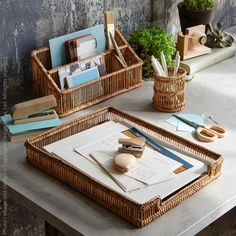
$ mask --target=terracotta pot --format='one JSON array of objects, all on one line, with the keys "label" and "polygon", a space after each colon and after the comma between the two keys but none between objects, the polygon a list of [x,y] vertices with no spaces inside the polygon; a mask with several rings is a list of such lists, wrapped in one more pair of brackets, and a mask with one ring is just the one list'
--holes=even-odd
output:
[{"label": "terracotta pot", "polygon": [[185,28],[191,27],[202,24],[205,25],[207,25],[210,21],[213,9],[214,8],[207,10],[200,11],[192,10],[186,10],[183,6],[183,2],[182,2],[177,5],[178,7],[179,14],[181,27],[182,32],[185,32]]}]

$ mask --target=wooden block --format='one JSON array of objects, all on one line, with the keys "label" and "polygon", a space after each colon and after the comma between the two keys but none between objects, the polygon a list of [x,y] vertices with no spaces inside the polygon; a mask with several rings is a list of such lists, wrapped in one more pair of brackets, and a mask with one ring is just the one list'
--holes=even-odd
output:
[{"label": "wooden block", "polygon": [[53,95],[49,95],[44,97],[43,97],[20,103],[17,104],[12,107],[11,111],[13,120],[21,119],[26,118],[31,114],[37,113],[41,111],[49,109],[56,106],[57,105],[55,97]]},{"label": "wooden block", "polygon": [[106,35],[108,40],[107,41],[107,49],[113,49],[113,44],[111,40],[109,32],[110,33],[111,33],[114,38],[115,34],[115,31],[114,12],[112,11],[107,11],[104,13],[105,23],[105,27]]},{"label": "wooden block", "polygon": [[105,20],[105,26],[109,25],[110,24],[114,24],[114,11],[106,11],[104,12]]}]

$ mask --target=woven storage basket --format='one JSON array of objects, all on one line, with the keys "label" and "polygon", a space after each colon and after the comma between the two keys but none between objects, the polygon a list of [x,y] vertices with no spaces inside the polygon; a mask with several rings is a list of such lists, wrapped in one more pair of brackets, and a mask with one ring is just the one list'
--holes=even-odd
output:
[{"label": "woven storage basket", "polygon": [[[43,134],[28,140],[25,143],[28,162],[36,166],[65,183],[71,186],[104,206],[115,213],[138,227],[145,226],[169,210],[177,205],[182,201],[201,189],[220,175],[221,166],[223,159],[220,155],[167,131],[128,114],[120,111],[112,107],[106,107],[55,128],[48,131]],[[114,120],[136,128],[147,134],[151,135],[155,139],[160,140],[176,146],[191,154],[196,155],[201,159],[209,162],[208,169],[201,176],[170,195],[164,199],[157,196],[150,201],[141,205],[131,201],[99,183],[61,161],[51,154],[44,151],[43,146],[44,146],[100,124],[109,120]]]},{"label": "woven storage basket", "polygon": [[52,69],[51,65],[50,52],[49,48],[42,48],[32,51],[31,55],[32,71],[33,93],[34,97],[40,97],[52,94],[54,95],[57,101],[57,106],[56,110],[59,116],[62,117],[100,102],[104,100],[142,85],[142,61],[136,54],[121,34],[118,29],[115,30],[115,37],[116,41],[128,65],[127,69],[123,67],[113,50],[104,51],[106,70],[107,74],[104,76],[90,82],[65,90],[61,91],[59,84],[58,69],[70,65],[75,64],[76,62]]},{"label": "woven storage basket", "polygon": [[[164,77],[157,75],[159,74],[154,74],[154,85],[153,89],[154,91],[153,102],[153,106],[157,109],[161,111],[168,112],[174,112],[179,111],[183,109],[185,105],[185,96],[184,92],[185,90],[185,86],[186,70],[182,68],[179,68],[177,77],[173,79],[173,76],[168,77]],[[168,69],[169,75],[173,75],[174,68],[172,67],[168,67]]]}]

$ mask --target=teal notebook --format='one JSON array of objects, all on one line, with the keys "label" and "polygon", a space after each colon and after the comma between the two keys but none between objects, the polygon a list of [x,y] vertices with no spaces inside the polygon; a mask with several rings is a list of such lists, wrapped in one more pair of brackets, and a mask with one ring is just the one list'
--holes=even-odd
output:
[{"label": "teal notebook", "polygon": [[9,131],[11,135],[15,135],[26,132],[31,131],[43,129],[55,127],[61,124],[62,123],[60,119],[58,118],[46,120],[32,122],[20,124],[13,124],[12,116],[9,114],[5,115],[0,117],[1,119],[5,124]]}]

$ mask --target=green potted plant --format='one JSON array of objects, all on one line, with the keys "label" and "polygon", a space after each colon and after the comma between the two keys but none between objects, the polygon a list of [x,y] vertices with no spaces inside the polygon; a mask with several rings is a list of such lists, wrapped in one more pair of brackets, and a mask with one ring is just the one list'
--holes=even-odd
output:
[{"label": "green potted plant", "polygon": [[215,4],[215,0],[184,0],[178,4],[178,8],[182,32],[184,32],[186,28],[202,24],[205,25],[209,24],[214,6]]},{"label": "green potted plant", "polygon": [[171,65],[173,61],[172,62],[172,57],[176,50],[175,45],[174,39],[173,39],[172,35],[167,34],[163,29],[159,29],[154,27],[149,27],[151,28],[147,28],[139,29],[130,34],[129,41],[129,42],[131,46],[142,60],[143,60],[144,63],[143,68],[143,73],[144,77],[148,78],[152,77],[153,73],[153,68],[151,64],[151,56],[153,55],[158,59],[160,60],[160,54],[162,50],[166,58],[167,65]]}]

